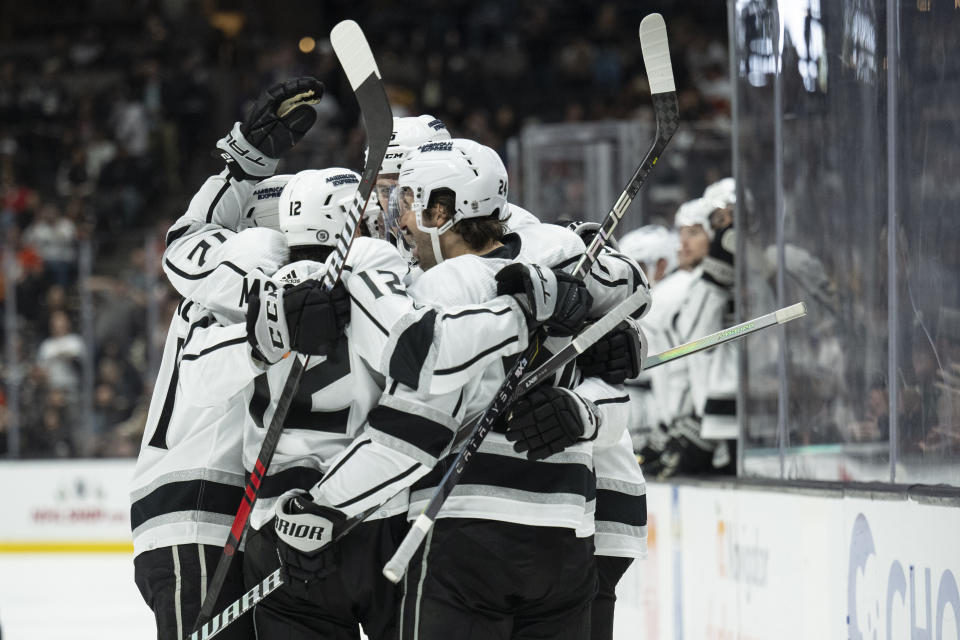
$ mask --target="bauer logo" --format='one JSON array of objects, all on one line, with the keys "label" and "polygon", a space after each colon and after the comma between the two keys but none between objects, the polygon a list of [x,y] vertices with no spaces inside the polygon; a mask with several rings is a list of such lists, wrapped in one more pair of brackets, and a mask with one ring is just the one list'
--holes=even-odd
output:
[{"label": "bauer logo", "polygon": [[441,119],[435,119],[429,123],[428,122],[428,126],[438,131],[447,129]]},{"label": "bauer logo", "polygon": [[339,186],[352,183],[356,184],[359,183],[359,179],[353,174],[338,174],[327,178],[326,182],[335,186]]},{"label": "bauer logo", "polygon": [[422,145],[419,148],[420,152],[423,153],[437,151],[453,151],[453,142],[435,142]]}]

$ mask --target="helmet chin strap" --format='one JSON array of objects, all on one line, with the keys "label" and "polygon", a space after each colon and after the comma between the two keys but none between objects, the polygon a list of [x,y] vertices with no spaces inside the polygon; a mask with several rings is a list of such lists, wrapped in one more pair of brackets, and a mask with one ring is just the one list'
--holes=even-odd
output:
[{"label": "helmet chin strap", "polygon": [[436,265],[442,263],[444,259],[440,243],[440,235],[449,230],[456,222],[452,219],[447,221],[442,225],[438,227],[430,227],[423,225],[422,210],[416,210],[416,221],[419,229],[423,232],[427,233],[430,237]]}]

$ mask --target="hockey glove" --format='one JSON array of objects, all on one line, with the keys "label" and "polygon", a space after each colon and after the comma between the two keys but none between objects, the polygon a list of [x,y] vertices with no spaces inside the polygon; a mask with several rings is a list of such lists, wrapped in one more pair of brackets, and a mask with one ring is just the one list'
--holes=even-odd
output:
[{"label": "hockey glove", "polygon": [[507,414],[505,437],[514,444],[514,451],[525,454],[529,460],[539,460],[561,451],[578,441],[595,439],[600,425],[600,413],[595,405],[569,390],[555,387],[541,386],[517,400]]},{"label": "hockey glove", "polygon": [[306,594],[310,583],[327,577],[338,569],[339,559],[336,545],[332,545],[336,530],[345,520],[344,515],[331,506],[315,503],[310,493],[300,489],[294,489],[284,494],[276,503],[274,525],[277,536],[277,550],[280,561],[288,579],[289,588],[302,597]]},{"label": "hockey glove", "polygon": [[308,280],[288,289],[268,291],[264,294],[255,293],[249,297],[246,320],[248,341],[252,345],[254,356],[268,364],[275,364],[293,350],[305,355],[326,355],[332,350],[349,320],[350,300],[345,288],[340,283],[328,292],[317,280]]},{"label": "hockey glove", "polygon": [[228,135],[218,141],[217,146],[232,176],[236,179],[260,179],[274,175],[279,158],[293,147],[315,123],[317,115],[313,106],[320,101],[324,88],[322,83],[311,77],[302,77],[279,83],[264,91],[249,111],[242,123],[237,122]]},{"label": "hockey glove", "polygon": [[275,289],[264,293],[256,292],[249,295],[246,318],[247,340],[251,345],[254,358],[268,364],[274,364],[286,356],[291,351],[289,332],[283,308],[282,293]]},{"label": "hockey glove", "polygon": [[316,279],[311,279],[283,291],[283,303],[292,349],[304,354],[326,355],[331,352],[349,322],[351,301],[344,285],[338,282],[329,292]]},{"label": "hockey glove", "polygon": [[497,294],[514,296],[527,318],[527,323],[533,327],[543,325],[551,336],[570,336],[576,334],[584,324],[592,302],[592,297],[583,283],[567,273],[533,264],[513,263],[501,269],[496,275]]},{"label": "hockey glove", "polygon": [[647,355],[648,345],[647,339],[638,322],[629,317],[577,357],[577,364],[585,377],[598,377],[611,384],[622,384],[625,380],[636,378],[640,373]]},{"label": "hockey glove", "polygon": [[674,419],[670,427],[669,438],[660,457],[662,468],[658,475],[658,479],[664,479],[680,475],[695,475],[714,472],[712,462],[717,440],[708,440],[701,437],[701,419],[694,416],[681,416]]},{"label": "hockey glove", "polygon": [[724,229],[716,231],[710,245],[708,254],[703,261],[703,278],[708,281],[721,287],[728,289],[732,287],[734,282],[734,257],[736,249],[736,234],[732,224]]}]

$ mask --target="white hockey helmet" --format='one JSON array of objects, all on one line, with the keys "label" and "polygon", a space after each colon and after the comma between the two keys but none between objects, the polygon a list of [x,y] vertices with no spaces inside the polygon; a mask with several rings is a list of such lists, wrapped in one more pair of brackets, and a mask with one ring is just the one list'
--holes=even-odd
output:
[{"label": "white hockey helmet", "polygon": [[389,175],[399,173],[404,156],[421,145],[429,142],[452,139],[445,125],[441,120],[431,115],[425,114],[419,116],[393,117],[393,132],[382,164],[378,173]]},{"label": "white hockey helmet", "polygon": [[[506,169],[498,154],[493,149],[467,139],[452,139],[448,141],[429,142],[410,152],[404,160],[398,180],[398,203],[401,211],[408,207],[412,209],[419,229],[429,234],[438,263],[443,260],[438,237],[460,221],[469,218],[499,217],[501,211],[507,206],[508,178]],[[448,189],[453,192],[455,207],[452,217],[439,227],[426,226],[423,222],[423,214],[427,209],[431,194],[438,189]]]},{"label": "white hockey helmet", "polygon": [[702,197],[707,202],[715,209],[723,209],[733,206],[736,202],[736,186],[735,179],[731,177],[727,177],[708,186],[705,190]]},{"label": "white hockey helmet", "polygon": [[243,206],[238,230],[256,227],[263,227],[279,231],[279,202],[282,190],[294,175],[288,174],[280,174],[265,179],[257,183],[253,190],[246,200]]},{"label": "white hockey helmet", "polygon": [[661,225],[646,225],[624,235],[619,242],[621,252],[639,263],[645,264],[648,269],[654,269],[660,259],[666,260],[666,272],[670,272],[676,267],[679,242],[676,232],[672,231]]},{"label": "white hockey helmet", "polygon": [[716,208],[702,197],[683,203],[678,209],[675,215],[675,228],[680,229],[683,227],[700,225],[712,241],[714,232],[711,226],[709,216]]},{"label": "white hockey helmet", "polygon": [[344,229],[346,217],[354,199],[360,180],[359,174],[346,168],[335,167],[319,170],[301,170],[289,180],[280,197],[279,208],[279,229],[285,234],[289,247],[304,246],[334,246]]}]

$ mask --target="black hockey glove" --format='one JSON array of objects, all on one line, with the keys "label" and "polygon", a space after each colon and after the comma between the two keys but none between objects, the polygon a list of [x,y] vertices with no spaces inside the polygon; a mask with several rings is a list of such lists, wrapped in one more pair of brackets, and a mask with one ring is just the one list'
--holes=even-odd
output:
[{"label": "black hockey glove", "polygon": [[349,322],[351,301],[344,285],[338,282],[331,290],[327,291],[318,280],[311,279],[283,291],[283,301],[292,349],[304,354],[326,355],[331,352]]},{"label": "black hockey glove", "polygon": [[320,101],[324,88],[323,84],[314,78],[307,76],[278,83],[262,93],[248,112],[243,122],[236,123],[231,131],[216,144],[232,176],[236,179],[259,179],[273,175],[279,159],[297,143],[315,123],[317,116],[314,105]]},{"label": "black hockey glove", "polygon": [[268,291],[262,295],[256,292],[249,298],[246,318],[247,338],[253,349],[253,356],[268,364],[275,364],[293,350],[305,355],[326,355],[332,350],[349,320],[350,302],[348,295],[342,283],[327,292],[318,280],[308,280],[288,289]]},{"label": "black hockey glove", "polygon": [[640,373],[647,355],[648,343],[645,334],[637,321],[629,317],[578,356],[577,363],[584,377],[598,377],[611,384],[621,384],[626,380],[636,378]]},{"label": "black hockey glove", "polygon": [[525,454],[529,460],[539,460],[561,451],[580,440],[590,440],[595,438],[600,424],[600,415],[595,405],[569,390],[541,385],[517,400],[507,412],[505,437],[514,444],[514,451]]},{"label": "black hockey glove", "polygon": [[734,259],[736,248],[736,234],[732,224],[727,227],[716,231],[710,245],[708,254],[703,261],[703,279],[726,289],[732,288],[734,281]]},{"label": "black hockey glove", "polygon": [[276,505],[274,525],[277,536],[277,553],[285,574],[285,581],[293,592],[301,597],[305,597],[311,582],[321,580],[338,570],[339,562],[338,546],[332,543],[339,527],[346,519],[343,513],[330,506],[316,503],[310,493],[296,488],[281,496]]},{"label": "black hockey glove", "polygon": [[528,325],[532,328],[542,324],[551,336],[570,336],[576,334],[585,322],[592,303],[592,297],[583,283],[565,272],[533,264],[513,263],[501,269],[496,275],[497,294],[514,296],[527,318]]}]

